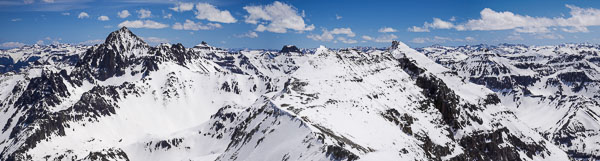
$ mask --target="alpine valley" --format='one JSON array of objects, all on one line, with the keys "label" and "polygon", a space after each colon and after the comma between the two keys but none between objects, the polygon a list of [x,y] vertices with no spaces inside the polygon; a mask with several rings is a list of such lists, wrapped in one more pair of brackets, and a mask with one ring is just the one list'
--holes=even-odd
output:
[{"label": "alpine valley", "polygon": [[54,161],[89,160],[119,160],[150,161],[154,160],[233,161],[359,160],[372,161],[397,160],[507,160],[600,160],[600,45],[570,44],[553,46],[487,45],[451,47],[437,46],[414,49],[396,40],[386,49],[365,48],[329,49],[323,46],[315,49],[299,49],[293,45],[284,46],[281,51],[257,50],[232,51],[211,46],[204,42],[189,49],[179,44],[161,44],[153,48],[124,27],[109,34],[104,43],[92,46],[62,44],[43,46],[35,45],[0,51],[0,160],[50,160]]}]

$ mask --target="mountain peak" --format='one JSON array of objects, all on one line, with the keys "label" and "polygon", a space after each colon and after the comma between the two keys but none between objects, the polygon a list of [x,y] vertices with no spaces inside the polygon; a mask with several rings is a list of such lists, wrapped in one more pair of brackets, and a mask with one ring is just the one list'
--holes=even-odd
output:
[{"label": "mountain peak", "polygon": [[128,49],[135,46],[147,46],[147,45],[142,39],[138,37],[126,27],[123,27],[118,30],[114,31],[108,35],[106,39],[104,44],[109,45],[115,45],[114,47],[118,48],[116,49],[121,49],[121,47]]},{"label": "mountain peak", "polygon": [[280,52],[283,53],[287,53],[294,52],[301,53],[301,52],[296,46],[292,45],[285,45],[281,50]]}]

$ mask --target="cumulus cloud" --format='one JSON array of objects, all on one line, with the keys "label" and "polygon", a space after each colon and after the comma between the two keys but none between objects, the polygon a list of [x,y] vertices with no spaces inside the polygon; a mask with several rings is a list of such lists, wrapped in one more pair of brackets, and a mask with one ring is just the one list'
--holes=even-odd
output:
[{"label": "cumulus cloud", "polygon": [[87,45],[91,45],[100,44],[104,42],[104,40],[99,39],[95,39],[93,40],[87,40],[82,42],[76,43],[78,44]]},{"label": "cumulus cloud", "polygon": [[78,16],[79,19],[89,18],[89,17],[88,13],[84,12],[81,12]]},{"label": "cumulus cloud", "polygon": [[277,33],[286,33],[288,29],[293,30],[300,32],[307,31],[311,31],[315,29],[314,25],[306,25],[303,16],[305,14],[299,15],[298,10],[292,6],[278,1],[276,1],[271,4],[263,6],[248,6],[242,7],[250,14],[245,17],[245,22],[250,24],[254,24],[258,25],[255,30],[260,32],[267,31]]},{"label": "cumulus cloud", "polygon": [[21,47],[26,45],[26,44],[19,42],[5,42],[1,44],[0,43],[0,47],[5,48],[16,48]]},{"label": "cumulus cloud", "polygon": [[103,16],[99,16],[97,19],[101,21],[106,21],[110,20],[108,16],[107,16],[101,15]]},{"label": "cumulus cloud", "polygon": [[334,28],[331,32],[331,34],[344,34],[348,36],[349,37],[354,37],[355,35],[356,34],[352,32],[351,28]]},{"label": "cumulus cloud", "polygon": [[234,23],[238,21],[231,15],[229,11],[225,10],[220,10],[218,9],[214,6],[210,4],[206,3],[199,3],[197,4],[196,5],[196,10],[195,14],[197,19],[206,20],[215,22],[226,23]]},{"label": "cumulus cloud", "polygon": [[236,37],[241,38],[257,38],[258,36],[258,34],[257,33],[253,31],[249,31],[250,32],[242,34],[238,35],[235,35]]},{"label": "cumulus cloud", "polygon": [[353,44],[359,42],[356,40],[344,37],[338,37],[337,39],[341,42],[347,44]]},{"label": "cumulus cloud", "polygon": [[381,43],[388,43],[394,41],[392,40],[399,38],[396,35],[392,34],[386,34],[388,35],[383,35],[379,36],[373,40],[373,41]]},{"label": "cumulus cloud", "polygon": [[[425,22],[425,26],[421,27],[414,26],[408,30],[415,32],[422,31],[428,31],[429,28],[436,29],[448,29],[453,28],[460,31],[467,30],[492,31],[493,30],[514,30],[515,32],[526,33],[535,33],[543,35],[549,35],[547,34],[542,34],[552,32],[547,28],[554,27],[558,27],[565,32],[590,32],[586,27],[595,26],[600,26],[600,10],[595,8],[582,8],[572,5],[564,5],[570,9],[570,17],[532,17],[532,16],[516,14],[509,11],[495,11],[489,8],[483,9],[480,13],[480,18],[476,19],[471,19],[466,22],[459,24],[455,24],[435,18],[432,23]],[[558,36],[541,36],[548,38],[561,38]]]},{"label": "cumulus cloud", "polygon": [[164,38],[152,37],[141,37],[142,40],[151,44],[169,43],[169,40]]},{"label": "cumulus cloud", "polygon": [[170,9],[174,11],[179,12],[189,11],[193,10],[194,6],[194,3],[184,3],[180,2],[176,4],[175,7],[169,8]]},{"label": "cumulus cloud", "polygon": [[361,37],[365,40],[369,40],[367,41],[373,40],[373,38],[369,36],[365,35],[364,35]]},{"label": "cumulus cloud", "polygon": [[378,32],[385,33],[397,32],[397,30],[393,28],[389,27],[382,27],[384,28],[380,28],[378,31]]},{"label": "cumulus cloud", "polygon": [[142,19],[144,18],[148,18],[151,17],[151,11],[144,9],[139,9],[141,10],[137,10],[136,13],[138,13],[138,17]]},{"label": "cumulus cloud", "polygon": [[465,39],[456,38],[444,37],[439,36],[435,36],[432,38],[420,37],[414,38],[410,41],[412,42],[415,43],[436,43],[455,42],[464,42],[465,40],[468,41],[472,41],[476,40],[472,37],[465,37]]},{"label": "cumulus cloud", "polygon": [[431,31],[428,29],[450,29],[454,27],[454,24],[450,22],[442,20],[439,18],[433,18],[433,20],[431,23],[426,21],[422,27],[414,26],[408,28],[408,31],[413,32],[427,32]]},{"label": "cumulus cloud", "polygon": [[155,29],[159,29],[169,27],[169,25],[163,24],[155,21],[149,20],[141,21],[143,20],[128,21],[128,20],[119,24],[118,26],[121,27],[125,26],[131,28],[144,28]]},{"label": "cumulus cloud", "polygon": [[469,42],[477,40],[473,37],[465,37],[465,39],[464,40]]},{"label": "cumulus cloud", "polygon": [[335,39],[334,35],[345,35],[349,37],[354,37],[355,35],[350,28],[335,28],[331,31],[327,30],[328,29],[323,29],[323,33],[320,35],[312,34],[307,36],[307,37],[316,41],[331,41]]},{"label": "cumulus cloud", "polygon": [[220,24],[216,23],[209,23],[205,25],[204,26],[201,22],[197,22],[197,23],[191,20],[186,20],[183,24],[178,22],[173,25],[172,28],[176,30],[191,30],[195,31],[200,30],[210,30],[218,28],[222,28],[222,26]]},{"label": "cumulus cloud", "polygon": [[431,31],[427,28],[421,27],[413,26],[407,29],[407,30],[411,32],[429,32]]},{"label": "cumulus cloud", "polygon": [[125,18],[131,15],[129,11],[127,10],[123,10],[117,13],[118,17],[123,18]]},{"label": "cumulus cloud", "polygon": [[335,16],[336,20],[339,20],[343,18],[343,17],[338,15],[337,13]]}]

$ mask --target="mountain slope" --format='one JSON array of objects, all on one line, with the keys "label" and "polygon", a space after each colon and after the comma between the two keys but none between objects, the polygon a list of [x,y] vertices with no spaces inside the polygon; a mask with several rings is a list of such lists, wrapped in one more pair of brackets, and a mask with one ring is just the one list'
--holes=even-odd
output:
[{"label": "mountain slope", "polygon": [[388,50],[371,50],[343,49],[335,51],[323,47],[316,49],[314,53],[305,53],[294,46],[285,46],[279,53],[259,50],[232,52],[202,44],[188,49],[179,44],[164,44],[154,47],[149,46],[125,27],[110,34],[104,43],[89,48],[75,64],[62,68],[53,68],[49,65],[35,65],[28,69],[42,69],[39,75],[28,75],[26,71],[2,74],[0,83],[3,87],[0,93],[0,121],[5,125],[0,136],[0,157],[4,160],[287,160],[568,160],[567,154],[524,123],[495,93],[484,86],[474,84],[400,42],[394,42]]},{"label": "mountain slope", "polygon": [[420,49],[430,58],[450,69],[474,83],[484,85],[493,90],[500,96],[502,104],[511,108],[520,119],[565,151],[572,157],[576,159],[600,159],[600,144],[598,134],[600,134],[600,105],[598,101],[600,97],[600,67],[600,59],[598,55],[600,47],[586,44],[568,44],[556,46],[539,46],[505,45],[488,47],[474,46],[452,47],[432,47]]}]

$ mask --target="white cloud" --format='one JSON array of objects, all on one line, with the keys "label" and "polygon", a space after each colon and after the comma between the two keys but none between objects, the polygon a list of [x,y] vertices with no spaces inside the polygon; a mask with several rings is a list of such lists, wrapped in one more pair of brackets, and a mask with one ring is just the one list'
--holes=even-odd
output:
[{"label": "white cloud", "polygon": [[314,25],[306,25],[303,16],[299,15],[297,9],[287,4],[276,1],[271,4],[264,6],[248,6],[242,7],[250,14],[245,17],[245,22],[251,24],[259,24],[255,30],[260,32],[267,31],[277,33],[286,33],[288,29],[294,30],[300,32],[307,31],[311,31],[315,29]]},{"label": "white cloud", "polygon": [[444,21],[438,18],[433,18],[433,22],[431,23],[426,23],[425,26],[436,29],[450,29],[454,27],[454,25],[450,22]]},{"label": "white cloud", "polygon": [[171,19],[173,15],[170,13],[167,14],[163,13],[163,18],[166,19]]},{"label": "white cloud", "polygon": [[106,21],[110,20],[109,17],[102,15],[103,16],[99,16],[97,19],[101,21]]},{"label": "white cloud", "polygon": [[575,26],[571,27],[568,27],[560,29],[565,32],[573,33],[578,32],[582,32],[586,33],[590,31],[588,29],[587,27],[579,26]]},{"label": "white cloud", "polygon": [[409,28],[408,27],[408,31],[413,32],[429,32],[431,31],[427,28],[420,27],[414,26],[413,26]]},{"label": "white cloud", "polygon": [[[499,12],[488,8],[483,9],[480,13],[480,18],[468,20],[467,22],[458,25],[454,25],[451,23],[440,20],[436,22],[436,20],[431,24],[426,22],[424,27],[427,27],[443,29],[453,28],[460,31],[465,30],[478,30],[482,31],[501,30],[515,30],[516,32],[529,33],[547,33],[552,32],[547,28],[552,27],[564,27],[560,29],[565,32],[590,32],[586,27],[593,26],[600,26],[600,10],[595,8],[582,8],[572,5],[564,5],[570,9],[570,17],[534,17],[526,15],[521,15],[508,11],[503,11]],[[559,38],[561,37],[555,36],[552,38]]]},{"label": "white cloud", "polygon": [[239,35],[235,35],[236,37],[241,38],[257,38],[258,36],[258,34],[257,33],[253,31],[250,31],[247,33]]},{"label": "white cloud", "polygon": [[99,39],[95,39],[93,40],[89,40],[81,42],[77,43],[79,44],[86,45],[91,45],[100,44],[104,42],[104,40]]},{"label": "white cloud", "polygon": [[330,41],[334,39],[333,33],[332,35],[328,30],[324,29],[322,34],[320,35],[310,34],[312,35],[307,35],[307,38],[314,39],[312,40],[319,41]]},{"label": "white cloud", "polygon": [[414,38],[410,41],[412,42],[415,43],[436,43],[455,42],[464,42],[465,40],[469,41],[473,41],[476,40],[472,37],[467,37],[464,39],[457,38],[443,37],[439,36],[435,36],[432,38],[420,37]]},{"label": "white cloud", "polygon": [[336,20],[339,20],[343,18],[343,17],[338,15],[337,13],[335,16]]},{"label": "white cloud", "polygon": [[169,43],[169,40],[164,38],[152,37],[141,37],[141,39],[151,44]]},{"label": "white cloud", "polygon": [[88,18],[89,18],[89,17],[88,13],[84,12],[81,12],[78,16],[79,19]]},{"label": "white cloud", "polygon": [[127,10],[123,10],[117,13],[118,17],[123,18],[125,18],[131,15],[129,11]]},{"label": "white cloud", "polygon": [[465,39],[463,40],[467,41],[472,42],[470,41],[475,41],[476,39],[472,37],[465,37]]},{"label": "white cloud", "polygon": [[365,40],[370,40],[368,41],[373,40],[373,38],[369,36],[365,35],[364,35],[361,37]]},{"label": "white cloud", "polygon": [[356,40],[351,39],[344,37],[338,37],[337,39],[343,43],[348,44],[353,44],[359,42]]},{"label": "white cloud", "polygon": [[225,10],[222,11],[218,9],[214,6],[210,4],[206,3],[199,3],[197,4],[196,5],[196,10],[195,14],[197,19],[206,20],[215,22],[228,23],[234,23],[238,21],[231,15],[229,11]]},{"label": "white cloud", "polygon": [[534,37],[537,39],[563,39],[565,38],[561,35],[557,34],[539,34]]},{"label": "white cloud", "polygon": [[392,42],[393,40],[399,38],[395,35],[393,34],[390,34],[386,35],[382,35],[374,39],[375,42],[386,43]]},{"label": "white cloud", "polygon": [[350,28],[335,28],[330,32],[335,35],[336,34],[344,34],[348,36],[349,37],[354,37],[355,35]]},{"label": "white cloud", "polygon": [[321,35],[317,35],[313,34],[307,36],[307,37],[316,41],[331,41],[335,39],[334,35],[345,35],[349,37],[354,37],[355,35],[350,28],[335,28],[331,31],[326,30],[328,29],[323,29],[323,33]]},{"label": "white cloud", "polygon": [[23,0],[23,3],[26,4],[30,4],[34,3],[34,0]]},{"label": "white cloud", "polygon": [[442,20],[438,18],[433,18],[433,22],[430,23],[426,21],[422,27],[414,26],[408,28],[408,31],[413,32],[430,32],[429,28],[436,29],[450,29],[454,27],[454,24],[450,22]]},{"label": "white cloud", "polygon": [[142,19],[144,18],[148,18],[151,17],[151,11],[144,9],[139,9],[141,10],[137,10],[136,13],[138,13],[138,17]]},{"label": "white cloud", "polygon": [[385,33],[397,32],[397,30],[393,28],[389,27],[382,27],[384,28],[380,28],[378,31],[378,32]]},{"label": "white cloud", "polygon": [[193,10],[194,6],[194,3],[184,3],[180,2],[176,4],[175,7],[171,8],[168,8],[174,11],[179,12],[189,11]]},{"label": "white cloud", "polygon": [[121,27],[125,26],[131,28],[144,28],[155,29],[159,29],[169,27],[169,25],[164,24],[150,20],[146,20],[144,21],[140,20],[130,21],[127,20],[119,24],[118,26]]},{"label": "white cloud", "polygon": [[216,23],[209,23],[205,25],[204,25],[200,22],[197,23],[191,20],[186,20],[185,23],[182,24],[178,22],[173,25],[172,28],[176,30],[191,30],[195,31],[200,30],[210,30],[218,28],[222,28],[222,26],[220,24]]},{"label": "white cloud", "polygon": [[416,43],[424,43],[428,41],[428,39],[426,38],[420,37],[416,37],[418,38],[413,38],[411,41],[411,42]]},{"label": "white cloud", "polygon": [[68,16],[71,14],[68,12],[64,12],[62,13],[61,14],[61,15]]},{"label": "white cloud", "polygon": [[50,3],[54,3],[54,0],[42,0],[43,2]]},{"label": "white cloud", "polygon": [[19,42],[5,42],[1,44],[0,43],[0,47],[5,48],[16,48],[21,47],[26,45],[26,44]]},{"label": "white cloud", "polygon": [[517,32],[524,33],[547,33],[551,31],[546,27],[525,27],[523,28],[515,28],[516,33]]},{"label": "white cloud", "polygon": [[23,21],[22,20],[21,18],[15,18],[10,20],[13,22],[19,21]]},{"label": "white cloud", "polygon": [[507,36],[506,40],[524,40],[522,36],[518,33],[514,32],[516,33],[510,34],[512,35]]}]

